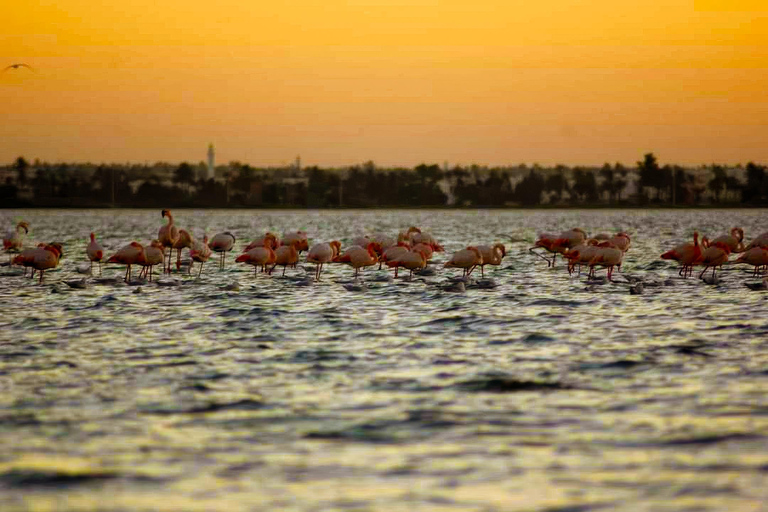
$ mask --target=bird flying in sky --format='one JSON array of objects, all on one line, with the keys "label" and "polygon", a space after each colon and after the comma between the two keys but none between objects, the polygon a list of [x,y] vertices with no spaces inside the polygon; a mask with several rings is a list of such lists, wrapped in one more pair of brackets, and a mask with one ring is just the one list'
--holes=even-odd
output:
[{"label": "bird flying in sky", "polygon": [[33,68],[29,65],[25,63],[16,63],[8,66],[3,69],[3,73],[4,73],[12,69],[16,69],[25,68],[29,69],[31,71],[35,72],[34,68]]}]

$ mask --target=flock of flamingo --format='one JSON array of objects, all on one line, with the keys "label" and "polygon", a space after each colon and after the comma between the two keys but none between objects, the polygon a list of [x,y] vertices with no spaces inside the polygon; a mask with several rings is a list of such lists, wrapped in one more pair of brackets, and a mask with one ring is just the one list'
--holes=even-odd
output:
[{"label": "flock of flamingo", "polygon": [[[352,267],[356,278],[362,268],[378,265],[392,268],[396,277],[400,268],[408,270],[409,274],[426,268],[434,253],[445,250],[433,236],[416,227],[411,227],[395,236],[379,233],[355,238],[345,251],[341,252],[341,243],[337,240],[309,245],[306,232],[300,231],[287,233],[281,238],[269,232],[247,244],[235,262],[254,266],[254,271],[270,274],[280,265],[284,276],[287,267],[297,267],[302,252],[307,251],[305,262],[315,264],[315,280],[320,281],[324,264],[344,263]],[[234,249],[236,238],[231,232],[223,232],[197,241],[187,230],[177,228],[170,210],[163,209],[161,215],[169,220],[159,228],[157,237],[148,245],[131,242],[106,259],[107,263],[126,265],[125,281],[130,283],[132,266],[142,267],[139,277],[152,279],[154,265],[162,265],[164,274],[172,273],[172,252],[176,250],[176,270],[180,272],[182,249],[189,249],[188,273],[196,262],[200,264],[197,277],[214,252],[219,253],[219,269],[225,268],[226,254]],[[600,234],[590,238],[581,228],[574,228],[558,234],[541,234],[530,251],[554,268],[558,253],[566,260],[569,273],[588,266],[590,277],[594,277],[597,266],[607,269],[607,279],[612,280],[614,268],[620,270],[623,259],[631,244],[630,236],[623,231],[614,235]],[[710,240],[694,231],[692,243],[681,244],[662,254],[661,259],[678,261],[680,265],[679,275],[684,278],[691,276],[694,266],[703,266],[699,279],[711,268],[714,280],[716,268],[728,262],[731,253],[742,253],[734,262],[754,265],[754,276],[768,269],[768,232],[760,235],[745,246],[742,228],[733,228],[730,233]],[[60,243],[40,244],[32,248],[23,248],[24,237],[29,231],[29,223],[22,221],[9,231],[3,240],[4,249],[10,256],[9,264],[32,268],[32,278],[37,270],[42,284],[45,271],[56,268],[64,252]],[[442,265],[446,268],[461,268],[463,277],[468,277],[479,266],[483,277],[485,265],[500,265],[507,251],[504,244],[470,246],[456,252]],[[86,272],[92,272],[93,264],[105,262],[105,251],[91,232],[86,252],[90,265]],[[551,254],[551,258],[540,253],[539,248]]]}]

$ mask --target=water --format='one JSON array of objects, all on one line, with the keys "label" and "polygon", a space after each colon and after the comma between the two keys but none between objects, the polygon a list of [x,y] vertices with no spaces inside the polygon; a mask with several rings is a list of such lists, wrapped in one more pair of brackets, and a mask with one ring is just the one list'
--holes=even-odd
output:
[{"label": "water", "polygon": [[[92,285],[84,290],[70,289],[63,281],[79,278],[89,231],[95,231],[109,253],[134,239],[148,243],[162,223],[159,210],[89,211],[1,211],[2,227],[22,218],[32,223],[29,241],[62,241],[66,259],[41,285],[0,268],[0,496],[3,510],[158,510],[162,511],[319,510],[593,511],[753,511],[766,510],[768,474],[768,294],[747,289],[751,268],[726,267],[717,286],[679,278],[673,264],[657,259],[660,253],[689,237],[694,229],[713,237],[741,225],[749,238],[767,230],[764,210],[644,211],[174,211],[177,224],[199,236],[230,229],[238,238],[238,248],[265,231],[305,229],[313,240],[348,239],[373,230],[395,233],[413,224],[430,230],[451,252],[472,243],[506,242],[508,253],[501,267],[485,269],[498,287],[454,293],[442,289],[457,272],[437,267],[436,275],[392,282],[377,280],[386,273],[368,268],[362,278],[367,288],[343,288],[352,282],[349,267],[329,266],[321,284],[298,286],[312,268],[289,269],[286,277],[257,275],[230,259],[223,273],[209,262],[200,280],[184,276],[179,287]],[[623,229],[632,235],[632,246],[615,283],[589,284],[584,277],[569,277],[561,262],[554,271],[527,251],[538,232],[578,227],[593,233]],[[643,278],[644,294],[631,296],[623,276]],[[123,276],[123,267],[106,266],[104,276]],[[240,290],[224,289],[236,281]]]}]

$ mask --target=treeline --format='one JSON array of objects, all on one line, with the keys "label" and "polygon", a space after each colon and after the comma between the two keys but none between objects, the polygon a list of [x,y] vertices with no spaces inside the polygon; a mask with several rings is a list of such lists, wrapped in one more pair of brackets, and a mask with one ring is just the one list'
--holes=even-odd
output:
[{"label": "treeline", "polygon": [[29,162],[21,156],[0,170],[0,203],[6,207],[296,207],[323,208],[412,207],[525,207],[548,206],[560,207],[689,206],[768,206],[768,177],[765,166],[752,163],[730,167],[716,164],[690,168],[673,165],[660,165],[654,154],[648,153],[632,167],[607,163],[601,167],[569,167],[562,164],[552,168],[521,165],[509,167],[456,166],[424,164],[411,168],[379,168],[372,162],[340,169],[309,167],[259,168],[236,162],[216,167],[213,177],[205,164],[112,164],[106,165]]}]

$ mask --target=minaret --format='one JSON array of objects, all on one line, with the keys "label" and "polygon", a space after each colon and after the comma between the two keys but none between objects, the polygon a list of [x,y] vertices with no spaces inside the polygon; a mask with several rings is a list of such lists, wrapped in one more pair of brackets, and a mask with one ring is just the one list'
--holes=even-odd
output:
[{"label": "minaret", "polygon": [[299,155],[297,155],[295,161],[295,169],[298,171],[302,170],[301,169],[301,159]]},{"label": "minaret", "polygon": [[208,160],[207,179],[215,179],[215,152],[213,144],[211,143],[208,148],[207,157],[208,155]]}]

